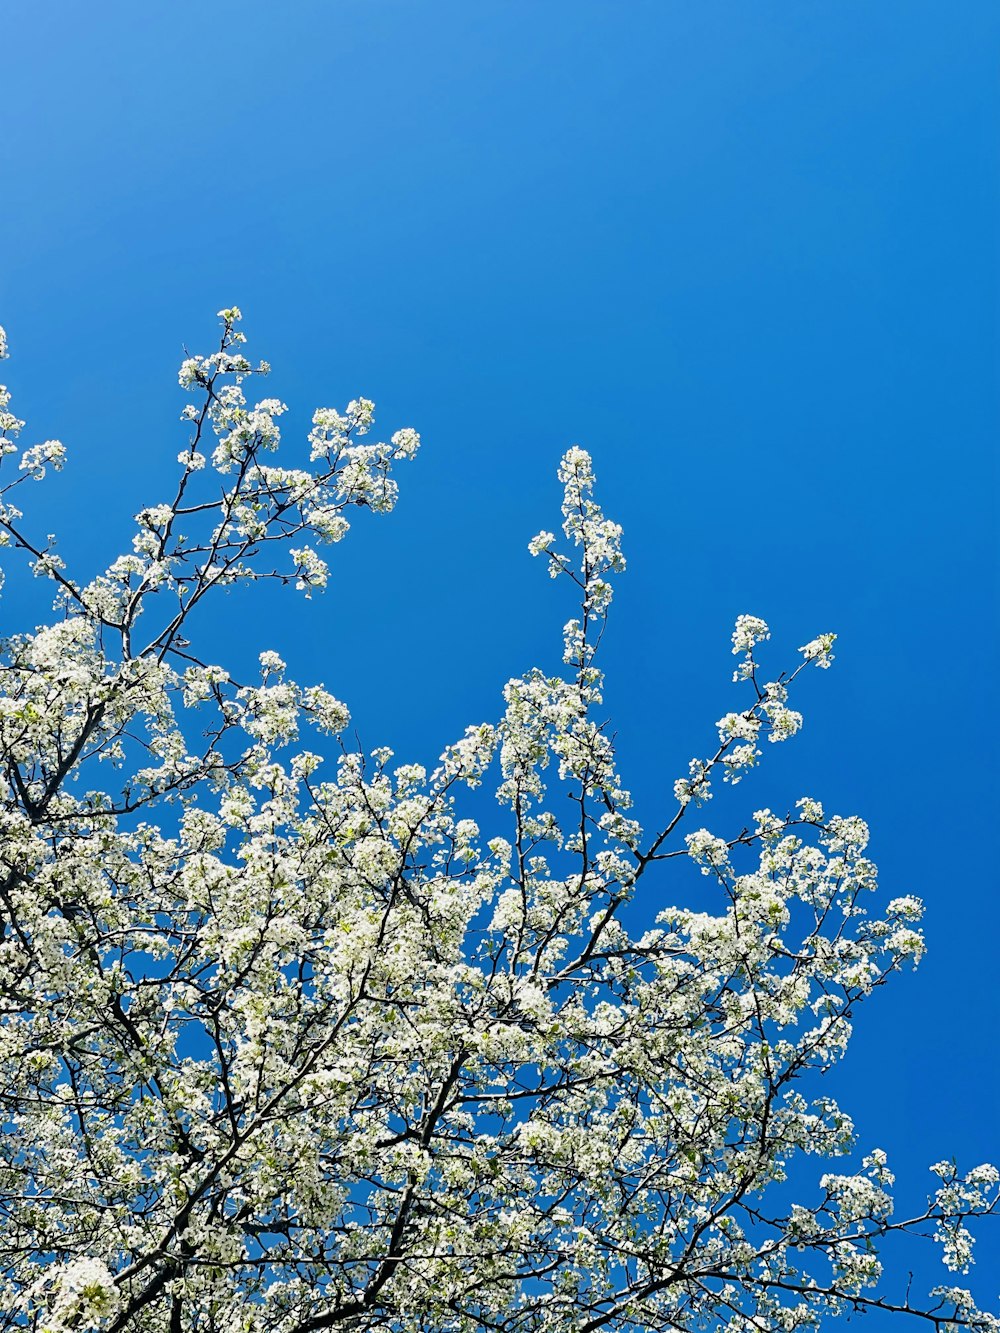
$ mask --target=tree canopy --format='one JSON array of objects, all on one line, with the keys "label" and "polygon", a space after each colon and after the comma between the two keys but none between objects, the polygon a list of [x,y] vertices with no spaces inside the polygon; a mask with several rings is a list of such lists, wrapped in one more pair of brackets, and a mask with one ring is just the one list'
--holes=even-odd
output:
[{"label": "tree canopy", "polygon": [[[306,468],[278,463],[280,400],[248,401],[247,385],[269,369],[247,359],[236,308],[223,311],[218,350],[182,363],[186,432],[173,499],[140,510],[130,548],[92,581],[78,580],[18,507],[22,493],[65,459],[59,441],[20,448],[8,392],[1,389],[0,533],[57,597],[50,624],[3,640],[0,658],[0,1003],[0,1328],[50,1333],[310,1333],[327,1328],[442,1333],[589,1333],[593,1330],[802,1330],[854,1311],[894,1311],[917,1326],[1000,1330],[959,1284],[912,1294],[901,1272],[882,1273],[881,1243],[896,1232],[934,1240],[957,1275],[973,1260],[969,1218],[997,1210],[998,1171],[939,1161],[925,1211],[897,1218],[886,1151],[857,1149],[851,1120],[815,1079],[842,1058],[859,1005],[924,950],[916,897],[880,897],[865,823],[806,796],[789,812],[760,809],[734,834],[698,827],[715,783],[733,784],[803,723],[792,703],[799,673],[831,665],[835,635],[821,632],[773,671],[765,621],[741,615],[731,636],[738,698],[706,753],[665,777],[662,819],[650,830],[636,822],[603,708],[598,651],[622,555],[620,529],[597,504],[590,455],[574,447],[561,459],[563,537],[542,531],[528,548],[573,597],[560,675],[534,669],[506,683],[498,715],[448,744],[433,770],[351,744],[348,708],[321,685],[295,684],[277,651],[261,651],[259,679],[239,680],[198,648],[199,606],[232,585],[280,582],[310,595],[329,579],[323,548],[344,538],[354,509],[392,510],[396,466],[417,454],[419,435],[407,428],[373,444],[371,401],[315,412]],[[663,905],[669,860],[695,861],[706,878],[712,910]]]}]

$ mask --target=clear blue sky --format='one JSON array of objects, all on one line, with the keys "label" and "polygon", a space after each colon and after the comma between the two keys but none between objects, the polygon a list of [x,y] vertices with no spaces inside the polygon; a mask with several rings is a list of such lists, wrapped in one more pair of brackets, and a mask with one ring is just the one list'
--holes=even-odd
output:
[{"label": "clear blue sky", "polygon": [[[4,129],[0,141],[0,313],[15,354],[4,368],[32,440],[61,437],[72,453],[36,527],[60,532],[67,556],[96,567],[126,544],[130,514],[161,498],[183,435],[175,373],[183,348],[209,350],[220,305],[241,304],[252,351],[275,365],[269,389],[292,404],[292,434],[314,407],[371,395],[385,430],[413,423],[426,440],[392,519],[356,525],[323,600],[275,599],[252,625],[232,611],[246,659],[265,645],[284,651],[300,679],[321,679],[350,704],[366,744],[390,743],[403,758],[431,758],[468,723],[495,716],[503,681],[533,663],[554,661],[568,604],[524,550],[529,536],[558,522],[557,458],[570,442],[592,450],[607,511],[624,523],[630,570],[619,586],[605,658],[625,773],[649,815],[734,701],[728,638],[735,614],[749,610],[772,623],[776,659],[826,628],[840,633],[835,670],[812,673],[799,697],[807,729],[740,790],[729,819],[809,793],[870,820],[888,896],[917,891],[927,899],[930,952],[920,971],[874,999],[831,1091],[855,1114],[863,1142],[889,1148],[911,1202],[930,1181],[925,1165],[955,1151],[968,1166],[999,1153],[997,1118],[996,485],[1000,7],[992,0],[818,0],[805,4],[313,0],[79,5],[12,0],[0,18]],[[997,1300],[1000,1225],[982,1242],[977,1291]],[[17,589],[0,607],[9,630],[42,617]],[[914,1288],[945,1276],[931,1250]]]}]

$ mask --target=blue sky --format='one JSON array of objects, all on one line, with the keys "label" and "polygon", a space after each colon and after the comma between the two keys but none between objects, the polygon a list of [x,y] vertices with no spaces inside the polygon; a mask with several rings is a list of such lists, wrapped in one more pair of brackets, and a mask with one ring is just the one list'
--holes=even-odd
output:
[{"label": "blue sky", "polygon": [[[930,1182],[925,1165],[954,1152],[968,1165],[999,1155],[995,1026],[997,541],[996,476],[1000,8],[992,0],[771,3],[414,2],[221,0],[197,13],[166,4],[11,2],[1,21],[5,129],[0,141],[0,304],[14,354],[5,371],[31,440],[61,437],[72,455],[36,520],[72,561],[96,568],[127,543],[131,513],[162,498],[183,435],[175,370],[183,349],[209,350],[220,305],[241,304],[252,351],[275,366],[269,389],[291,404],[289,443],[316,406],[374,397],[383,429],[416,425],[426,448],[400,475],[404,497],[392,519],[356,525],[324,599],[268,598],[250,633],[238,606],[221,629],[248,661],[263,646],[281,649],[300,679],[321,679],[350,705],[366,744],[390,743],[406,759],[430,759],[468,723],[495,717],[503,681],[534,663],[554,663],[569,602],[525,551],[528,537],[558,521],[557,458],[573,442],[593,452],[605,509],[624,524],[630,571],[620,582],[604,655],[623,768],[651,822],[676,775],[711,743],[714,720],[734,705],[728,635],[739,611],[767,618],[777,664],[820,630],[840,633],[835,670],[811,673],[798,697],[807,725],[726,807],[735,832],[752,809],[812,793],[834,810],[868,817],[887,895],[923,894],[931,949],[920,971],[874,999],[831,1091],[854,1113],[863,1142],[889,1148],[910,1201]],[[983,1236],[977,1290],[996,1302],[1000,1224]],[[37,585],[0,606],[8,630],[44,616]],[[913,1289],[945,1277],[930,1250]],[[705,814],[724,833],[724,809]]]}]

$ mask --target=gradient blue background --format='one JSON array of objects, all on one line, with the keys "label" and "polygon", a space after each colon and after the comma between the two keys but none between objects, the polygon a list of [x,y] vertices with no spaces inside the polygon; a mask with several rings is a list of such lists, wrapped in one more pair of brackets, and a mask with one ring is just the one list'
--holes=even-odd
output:
[{"label": "gradient blue background", "polygon": [[[604,656],[624,771],[651,823],[689,757],[711,747],[714,720],[734,705],[728,635],[741,610],[769,619],[776,665],[821,629],[840,632],[835,670],[810,673],[798,696],[806,731],[703,820],[726,832],[764,803],[780,810],[803,792],[870,819],[887,894],[924,894],[931,950],[920,971],[874,997],[830,1089],[855,1115],[863,1144],[889,1148],[905,1209],[922,1198],[927,1163],[955,1152],[967,1166],[1000,1153],[997,1132],[996,473],[1000,7],[992,0],[824,0],[814,3],[459,3],[218,1],[208,6],[18,2],[0,17],[4,129],[0,141],[0,296],[15,356],[4,368],[29,439],[63,438],[72,464],[46,491],[34,528],[57,531],[75,567],[97,568],[127,544],[131,513],[165,497],[183,435],[175,373],[183,348],[210,350],[219,306],[240,303],[252,352],[275,365],[266,389],[291,403],[290,443],[315,407],[373,396],[383,429],[417,425],[426,450],[400,474],[404,498],[392,519],[362,522],[335,555],[333,585],[324,599],[266,598],[258,612],[234,597],[215,629],[221,655],[240,668],[263,646],[281,649],[301,680],[321,679],[350,704],[366,745],[389,743],[406,759],[431,759],[470,722],[495,717],[502,682],[534,663],[555,663],[569,601],[524,551],[529,536],[558,522],[557,458],[570,442],[592,450],[607,511],[624,523],[630,570],[620,582]],[[984,1228],[974,1288],[997,1309],[1000,1224]],[[45,617],[41,587],[15,584],[0,608],[8,630]],[[649,911],[697,887],[683,876],[656,884]],[[928,1245],[913,1291],[948,1278]]]}]

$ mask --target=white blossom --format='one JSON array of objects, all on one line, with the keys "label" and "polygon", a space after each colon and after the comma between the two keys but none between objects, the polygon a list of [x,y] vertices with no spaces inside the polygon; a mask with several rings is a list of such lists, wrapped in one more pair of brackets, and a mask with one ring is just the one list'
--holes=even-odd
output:
[{"label": "white blossom", "polygon": [[821,668],[827,669],[835,658],[831,650],[837,635],[832,633],[827,633],[818,636],[799,649],[807,661],[811,661]]},{"label": "white blossom", "polygon": [[81,1257],[46,1270],[27,1290],[27,1305],[44,1311],[44,1327],[48,1333],[71,1333],[75,1330],[96,1330],[104,1328],[120,1307],[120,1297],[109,1269],[100,1259]]},{"label": "white blossom", "polygon": [[20,470],[29,472],[33,479],[40,480],[44,478],[47,465],[51,465],[56,471],[61,470],[64,465],[66,454],[65,446],[61,442],[54,440],[49,440],[24,450],[19,465]]},{"label": "white blossom", "polygon": [[689,855],[702,866],[702,873],[709,874],[712,868],[719,869],[728,867],[729,857],[729,849],[725,840],[709,833],[705,828],[687,835],[685,840]]},{"label": "white blossom", "polygon": [[295,566],[296,576],[295,585],[297,589],[305,591],[308,596],[313,589],[326,587],[329,575],[329,568],[325,561],[309,547],[291,548],[290,553]]},{"label": "white blossom", "polygon": [[737,619],[735,628],[732,635],[733,650],[734,655],[751,651],[759,643],[770,638],[770,631],[767,623],[758,617],[742,613]]}]

